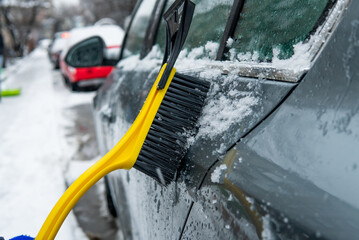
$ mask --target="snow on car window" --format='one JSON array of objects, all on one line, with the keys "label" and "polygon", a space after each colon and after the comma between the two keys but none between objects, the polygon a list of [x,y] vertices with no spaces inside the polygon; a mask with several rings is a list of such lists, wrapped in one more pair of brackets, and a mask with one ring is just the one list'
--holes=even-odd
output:
[{"label": "snow on car window", "polygon": [[[189,53],[196,50],[196,57],[205,56],[205,47],[210,41],[212,44],[212,46],[219,45],[230,13],[233,2],[233,0],[193,0],[196,6],[191,26],[188,35],[187,39],[184,45],[184,49]],[[218,46],[216,50],[209,55],[208,55],[211,59],[215,59],[217,52]]]},{"label": "snow on car window", "polygon": [[297,1],[291,0],[287,1],[281,0],[267,0],[263,1],[255,0],[246,1],[233,37],[227,40],[227,44],[228,52],[224,54],[226,59],[234,63],[233,67],[229,71],[235,71],[239,69],[238,74],[242,76],[255,77],[296,82],[312,65],[320,50],[328,39],[345,11],[347,5],[350,0],[329,0],[307,1],[301,0]]},{"label": "snow on car window", "polygon": [[328,4],[333,2],[329,0],[318,0],[314,1],[300,0],[247,0],[243,7],[237,27],[234,34],[234,41],[231,48],[236,49],[240,56],[232,56],[239,60],[248,54],[253,61],[266,62],[273,60],[274,54],[280,59],[287,59],[294,55],[294,45],[305,40],[316,26],[320,18],[326,10]]},{"label": "snow on car window", "polygon": [[[193,1],[196,5],[194,14],[190,29],[182,51],[181,56],[186,55],[193,59],[207,57],[205,58],[216,59],[217,52],[229,15],[234,0],[195,0]],[[163,20],[160,26],[156,40],[156,44],[158,44],[161,50],[164,51],[165,39],[165,21]]]},{"label": "snow on car window", "polygon": [[145,58],[141,59],[140,58],[140,54],[136,54],[129,57],[118,62],[117,67],[123,71],[131,71],[135,69],[140,72],[141,71],[159,71],[162,62],[161,57],[161,51],[158,46],[154,46],[151,51],[147,54]]},{"label": "snow on car window", "polygon": [[181,51],[179,58],[184,59],[182,58],[195,59],[206,59],[210,60],[213,59],[213,61],[216,57],[219,46],[219,43],[210,41],[207,42],[207,43],[202,46],[190,49],[186,48]]},{"label": "snow on car window", "polygon": [[[239,21],[234,37],[227,40],[227,46],[226,61],[214,61],[219,47],[219,38],[216,38],[216,28],[223,28],[219,32],[223,33],[224,26],[229,14],[230,1],[213,1],[207,6],[202,6],[202,1],[198,0],[193,20],[188,37],[175,66],[188,72],[206,70],[208,66],[218,68],[225,74],[231,73],[241,76],[295,82],[311,67],[320,50],[328,39],[345,11],[349,0],[339,0],[335,1],[327,0],[311,1],[296,8],[296,3],[291,0],[287,2],[283,0],[264,0],[267,6],[269,1],[278,6],[269,6],[268,9],[278,8],[282,11],[269,12],[265,8],[266,16],[256,10],[247,10],[256,4],[261,5],[257,0],[250,0],[251,4],[245,6],[244,12]],[[164,24],[159,30],[159,34],[156,42],[160,45],[160,49],[164,49]],[[221,15],[222,23],[217,24],[220,8],[217,6],[228,6],[228,12]],[[288,12],[295,15],[290,21],[286,21],[286,8],[289,8]],[[296,25],[302,24],[303,16],[307,17],[305,25],[297,29]],[[208,19],[204,22],[205,16],[200,14],[204,9],[208,9],[207,15]],[[249,26],[244,25],[258,24],[252,33]],[[264,25],[269,25],[267,30],[261,25],[264,20]],[[247,31],[249,36],[240,39]],[[316,8],[310,12],[308,8]],[[277,37],[271,35],[273,31]],[[247,46],[242,40],[246,40]],[[259,18],[255,22],[255,17]],[[266,40],[265,35],[269,36]]]}]

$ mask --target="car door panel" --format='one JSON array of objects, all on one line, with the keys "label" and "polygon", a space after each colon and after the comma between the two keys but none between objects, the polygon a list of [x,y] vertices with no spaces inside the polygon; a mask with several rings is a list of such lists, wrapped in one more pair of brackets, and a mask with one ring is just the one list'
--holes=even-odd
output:
[{"label": "car door panel", "polygon": [[[246,78],[230,75],[221,75],[216,77],[204,79],[211,82],[211,89],[201,117],[199,121],[199,132],[197,136],[191,140],[193,143],[189,149],[185,159],[186,164],[183,172],[183,176],[191,187],[199,187],[206,172],[223,154],[241,138],[246,135],[249,131],[267,116],[285,98],[296,85],[295,83],[290,83]],[[198,77],[200,73],[193,73],[193,75]]]},{"label": "car door panel", "polygon": [[[356,239],[359,233],[358,181],[358,134],[359,124],[358,105],[359,77],[357,68],[359,61],[355,54],[359,49],[356,43],[359,38],[359,27],[358,20],[359,2],[350,1],[344,16],[312,67],[293,91],[277,109],[244,137],[211,168],[201,186],[184,230],[183,239],[199,238],[204,239],[198,232],[206,232],[205,236],[219,233],[231,240],[242,236],[235,229],[241,229],[241,219],[245,219],[252,231],[246,235],[249,239],[256,238],[253,234],[254,228],[258,238],[281,239]],[[232,233],[223,233],[227,230],[234,229]],[[223,216],[222,220],[217,216]],[[211,229],[207,228],[210,223]]]},{"label": "car door panel", "polygon": [[[240,156],[243,154],[243,161],[248,160],[252,162],[260,161],[283,171],[277,184],[272,178],[270,183],[278,185],[271,194],[262,195],[258,198],[272,202],[273,208],[278,209],[311,230],[320,232],[323,237],[335,239],[354,239],[358,236],[359,228],[355,223],[359,221],[359,208],[358,199],[359,195],[357,166],[359,165],[358,157],[358,124],[359,120],[358,107],[359,76],[357,69],[359,59],[354,57],[353,53],[359,50],[354,39],[359,39],[359,28],[358,19],[359,3],[351,1],[346,14],[314,65],[298,87],[281,107],[257,129],[250,134],[247,139],[236,146]],[[257,188],[251,184],[257,185],[262,177],[259,173],[251,173],[247,171],[246,184],[241,177],[241,188],[250,191],[252,196]],[[278,188],[286,189],[284,184],[288,184],[292,190],[287,194]],[[298,179],[289,182],[285,176],[291,176]],[[250,181],[251,176],[256,177],[259,181]],[[290,201],[290,206],[283,204]]]}]

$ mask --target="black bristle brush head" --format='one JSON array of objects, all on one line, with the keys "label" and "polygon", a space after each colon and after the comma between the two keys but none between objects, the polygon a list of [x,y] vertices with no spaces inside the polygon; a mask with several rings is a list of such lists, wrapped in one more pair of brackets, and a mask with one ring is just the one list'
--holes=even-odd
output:
[{"label": "black bristle brush head", "polygon": [[183,158],[187,151],[188,144],[187,143],[188,138],[197,134],[198,130],[197,122],[205,102],[206,97],[210,87],[209,82],[176,73],[159,108],[155,118],[148,133],[134,167],[138,170],[148,175],[165,185],[175,180]]}]

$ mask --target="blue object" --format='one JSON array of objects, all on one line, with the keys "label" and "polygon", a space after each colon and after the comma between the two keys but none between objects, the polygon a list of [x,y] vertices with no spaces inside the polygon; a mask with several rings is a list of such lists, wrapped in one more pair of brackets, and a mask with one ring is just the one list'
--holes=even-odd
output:
[{"label": "blue object", "polygon": [[28,236],[22,235],[20,236],[19,236],[9,239],[10,240],[34,240],[34,238]]}]

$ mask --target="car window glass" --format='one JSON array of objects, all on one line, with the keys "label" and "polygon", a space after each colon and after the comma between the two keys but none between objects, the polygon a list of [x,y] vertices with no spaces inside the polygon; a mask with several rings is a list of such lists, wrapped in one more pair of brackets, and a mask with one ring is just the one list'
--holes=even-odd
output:
[{"label": "car window glass", "polygon": [[[221,38],[224,31],[231,8],[233,4],[233,0],[192,0],[196,5],[194,14],[188,36],[183,48],[185,52],[189,53],[188,56],[194,58],[200,58],[206,56],[212,59],[215,59]],[[165,41],[165,21],[163,20],[160,26],[156,42],[159,46],[162,52],[164,51]],[[167,7],[171,5],[169,3]]]},{"label": "car window glass", "polygon": [[228,56],[231,60],[236,60],[240,61],[247,60],[262,62],[270,62],[275,57],[279,59],[287,59],[294,55],[294,46],[308,37],[315,27],[318,21],[325,10],[330,0],[317,0],[313,1],[303,0],[246,0],[240,18],[234,34],[234,38],[227,42],[231,47]]},{"label": "car window glass", "polygon": [[217,52],[231,9],[233,4],[233,0],[192,0],[196,5],[192,23],[189,31],[187,39],[184,45],[184,49],[189,53],[189,57],[198,58],[202,57],[205,55],[212,59],[216,59]]},{"label": "car window glass", "polygon": [[[159,45],[158,46],[161,52],[162,57],[165,49],[166,35],[165,31],[166,27],[166,23],[162,15],[161,18],[159,27],[158,32],[159,33],[157,33],[155,45]],[[168,0],[166,4],[166,6],[164,12],[166,12],[169,7],[173,4],[175,0]]]},{"label": "car window glass", "polygon": [[139,54],[141,51],[146,32],[152,12],[152,10],[156,2],[156,0],[143,0],[140,7],[139,7],[133,20],[129,30],[124,48],[123,54],[123,58],[136,54]]},{"label": "car window glass", "polygon": [[102,55],[103,44],[101,39],[98,37],[94,37],[83,41],[72,47],[66,57],[66,62],[69,66],[76,67],[88,67],[101,65],[103,56]]}]

